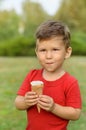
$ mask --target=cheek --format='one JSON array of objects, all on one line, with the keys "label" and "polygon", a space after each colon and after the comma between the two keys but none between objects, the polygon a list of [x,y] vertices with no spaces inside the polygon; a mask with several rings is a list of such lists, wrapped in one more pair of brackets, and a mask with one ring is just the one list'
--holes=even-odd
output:
[{"label": "cheek", "polygon": [[63,61],[65,58],[65,53],[61,53],[57,55],[56,58],[58,61]]},{"label": "cheek", "polygon": [[37,57],[39,61],[43,61],[45,59],[44,56],[45,55],[37,54]]}]

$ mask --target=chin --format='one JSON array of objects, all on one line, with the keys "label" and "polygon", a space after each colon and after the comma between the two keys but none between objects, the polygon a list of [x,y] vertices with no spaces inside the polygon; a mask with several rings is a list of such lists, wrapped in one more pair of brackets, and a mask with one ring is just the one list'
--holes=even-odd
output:
[{"label": "chin", "polygon": [[57,71],[53,69],[44,69],[48,72],[52,72],[52,73]]}]

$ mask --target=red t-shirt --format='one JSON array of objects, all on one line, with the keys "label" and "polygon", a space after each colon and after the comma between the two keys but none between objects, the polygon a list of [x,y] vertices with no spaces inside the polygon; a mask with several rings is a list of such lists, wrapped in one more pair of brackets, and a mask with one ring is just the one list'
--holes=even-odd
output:
[{"label": "red t-shirt", "polygon": [[[24,96],[26,92],[31,91],[31,87],[30,82],[32,81],[39,80],[44,82],[44,86],[43,93],[45,95],[51,96],[54,100],[54,102],[63,106],[70,106],[76,108],[81,108],[81,99],[79,87],[77,80],[72,76],[68,73],[67,72],[60,78],[54,81],[46,81],[42,76],[42,71],[44,70],[32,70],[26,77],[19,90],[17,94],[23,96]],[[69,121],[61,118],[60,117],[56,116],[50,112],[48,112],[42,109],[40,113],[38,113],[37,108],[35,105],[27,110],[27,116],[28,122],[26,130],[67,130],[67,125]]]}]

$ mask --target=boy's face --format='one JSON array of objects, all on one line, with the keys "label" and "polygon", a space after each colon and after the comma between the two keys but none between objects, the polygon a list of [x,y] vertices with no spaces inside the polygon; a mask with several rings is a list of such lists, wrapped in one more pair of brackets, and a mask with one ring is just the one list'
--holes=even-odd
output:
[{"label": "boy's face", "polygon": [[61,36],[57,37],[55,37],[50,39],[44,40],[39,41],[39,39],[37,39],[36,52],[38,59],[40,63],[45,70],[49,72],[53,72],[58,71],[62,69],[62,67],[64,60],[65,59],[69,57],[70,57],[71,53],[71,47],[70,47],[66,49],[66,48]]}]

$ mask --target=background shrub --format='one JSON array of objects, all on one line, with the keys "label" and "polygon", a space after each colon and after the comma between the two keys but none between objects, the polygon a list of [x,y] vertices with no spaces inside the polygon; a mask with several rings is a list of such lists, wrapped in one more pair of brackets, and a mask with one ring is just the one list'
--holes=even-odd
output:
[{"label": "background shrub", "polygon": [[73,34],[72,32],[71,45],[73,49],[73,55],[86,55],[86,34],[84,34],[80,32],[74,32]]},{"label": "background shrub", "polygon": [[[35,50],[34,52],[35,48],[35,42],[36,42],[34,38],[30,36],[31,37],[19,36],[14,38],[13,38],[9,40],[5,40],[1,41],[0,46],[0,56],[34,56],[35,54]],[[85,44],[86,40],[86,34],[85,34],[81,32],[72,32],[71,41],[71,45],[73,49],[73,50],[72,54],[75,55],[86,55],[86,42]]]},{"label": "background shrub", "polygon": [[25,38],[27,37],[19,36],[21,37],[14,38],[10,40],[5,41],[0,44],[0,55],[3,56],[34,56],[35,54],[35,50],[34,52],[35,46],[35,40],[34,39],[30,37],[31,38]]}]

